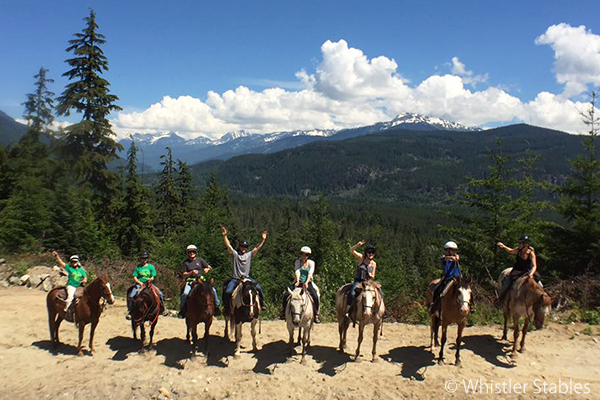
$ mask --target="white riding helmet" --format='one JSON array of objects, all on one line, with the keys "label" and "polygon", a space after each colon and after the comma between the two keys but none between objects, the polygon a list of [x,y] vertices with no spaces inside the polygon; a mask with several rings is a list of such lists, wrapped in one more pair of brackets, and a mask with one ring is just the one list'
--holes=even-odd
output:
[{"label": "white riding helmet", "polygon": [[309,254],[309,256],[312,252],[310,248],[311,247],[305,246],[301,248],[301,252],[307,254]]},{"label": "white riding helmet", "polygon": [[458,248],[457,244],[453,241],[449,241],[445,243],[444,248],[445,249],[452,249],[457,250]]},{"label": "white riding helmet", "polygon": [[70,258],[70,261],[78,262],[79,260],[79,256],[75,254],[76,255],[72,255]]},{"label": "white riding helmet", "polygon": [[197,252],[197,247],[195,245],[191,244],[187,246],[186,251],[186,252],[195,251]]}]

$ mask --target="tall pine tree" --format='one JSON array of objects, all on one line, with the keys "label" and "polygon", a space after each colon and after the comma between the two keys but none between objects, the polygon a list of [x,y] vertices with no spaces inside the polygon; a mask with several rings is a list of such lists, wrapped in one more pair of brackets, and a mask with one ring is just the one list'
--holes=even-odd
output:
[{"label": "tall pine tree", "polygon": [[71,69],[63,74],[70,82],[58,100],[57,112],[60,116],[69,116],[72,111],[82,114],[82,121],[67,128],[64,138],[63,155],[73,163],[73,169],[81,180],[90,183],[94,191],[95,205],[102,215],[110,203],[110,198],[117,180],[117,175],[107,169],[107,164],[117,158],[117,151],[122,148],[114,139],[108,116],[111,112],[121,110],[115,103],[119,98],[109,92],[109,82],[101,76],[108,70],[108,61],[100,46],[105,43],[104,36],[98,32],[95,13],[91,10],[89,16],[85,18],[86,26],[81,33],[75,33],[75,38],[69,41],[70,46],[65,51],[73,53],[74,57],[66,60]]},{"label": "tall pine tree", "polygon": [[166,147],[167,154],[161,155],[161,165],[164,167],[159,176],[159,180],[155,190],[157,198],[158,219],[162,229],[161,233],[163,237],[167,237],[175,232],[180,217],[181,209],[181,197],[177,187],[176,176],[177,172],[173,158],[171,147]]}]

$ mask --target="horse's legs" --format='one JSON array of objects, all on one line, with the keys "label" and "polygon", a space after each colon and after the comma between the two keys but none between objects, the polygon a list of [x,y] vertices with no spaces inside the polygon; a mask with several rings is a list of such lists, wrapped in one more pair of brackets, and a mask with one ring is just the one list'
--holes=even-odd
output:
[{"label": "horse's legs", "polygon": [[355,360],[356,362],[360,354],[360,348],[363,338],[364,328],[365,326],[361,323],[359,323],[359,333],[357,347],[355,355]]},{"label": "horse's legs", "polygon": [[79,332],[79,340],[77,349],[78,351],[78,356],[82,356],[83,354],[82,349],[82,345],[84,333],[85,324],[83,322],[79,322],[78,324]]},{"label": "horse's legs", "polygon": [[299,326],[298,331],[298,337],[297,344],[300,344],[302,339],[302,328],[303,327]]},{"label": "horse's legs", "polygon": [[197,330],[197,322],[196,324],[192,323],[190,323],[189,328],[188,328],[192,338],[191,344],[192,346],[192,356],[195,357],[197,353],[197,343],[198,339]]},{"label": "horse's legs", "polygon": [[56,345],[62,344],[61,343],[59,339],[59,329],[61,324],[63,320],[59,313],[58,315],[57,313],[57,318],[55,322],[55,332],[54,330],[55,336],[55,341]]},{"label": "horse's legs", "polygon": [[140,352],[144,353],[145,335],[145,330],[144,321],[142,321],[140,325],[140,337],[141,345]]},{"label": "horse's legs", "polygon": [[50,339],[54,348],[57,344],[55,341],[56,336],[55,333],[55,327],[56,313],[54,309],[53,310],[53,305],[49,304],[47,309],[48,313],[49,331],[50,335]]},{"label": "horse's legs", "polygon": [[131,320],[132,331],[133,333],[133,339],[136,340],[137,340],[136,325],[136,324],[133,317]]},{"label": "horse's legs", "polygon": [[460,356],[460,348],[462,340],[462,335],[464,327],[466,323],[466,321],[458,323],[458,327],[456,345],[456,355],[455,366],[459,367],[461,365]]},{"label": "horse's legs", "polygon": [[503,312],[504,322],[503,334],[501,340],[508,340],[507,334],[508,330],[508,324],[509,316],[507,311],[506,308]]},{"label": "horse's legs", "polygon": [[190,318],[186,317],[186,341],[190,342],[190,338],[191,330],[189,319]]},{"label": "horse's legs", "polygon": [[522,331],[522,338],[521,340],[519,352],[523,353],[524,351],[525,353],[525,338],[528,331],[529,325],[529,318],[526,317],[524,321],[524,323]]},{"label": "horse's legs", "polygon": [[311,323],[308,324],[310,325],[304,328],[304,333],[302,339],[302,354],[301,363],[303,366],[306,362],[305,356],[307,347],[309,346],[310,340]]},{"label": "horse's legs", "polygon": [[251,326],[252,344],[252,348],[255,353],[258,349],[257,340],[256,335],[257,337],[256,326],[258,322],[258,320],[257,319],[253,319],[251,322]]},{"label": "horse's legs", "polygon": [[289,339],[288,342],[289,346],[293,348],[294,344],[293,335],[294,337],[294,327],[291,321],[286,321],[286,323],[289,335]]},{"label": "horse's legs", "polygon": [[517,341],[518,343],[519,333],[519,318],[518,314],[513,314],[513,322],[514,334],[513,341],[514,339],[512,354],[516,356]]},{"label": "horse's legs", "polygon": [[447,338],[447,329],[448,325],[446,323],[442,323],[442,337],[441,341],[440,350],[438,361],[438,365],[444,365],[444,348]]},{"label": "horse's legs", "polygon": [[349,326],[349,320],[348,318],[344,318],[339,324],[340,340],[339,351],[343,353],[346,348],[346,344],[347,330]]},{"label": "horse's legs", "polygon": [[236,349],[234,355],[235,359],[240,357],[240,348],[242,336],[242,323],[236,323],[235,326],[235,333]]},{"label": "horse's legs", "polygon": [[376,322],[375,324],[374,322],[373,339],[372,358],[372,362],[376,362],[378,361],[377,354],[377,344],[381,322]]},{"label": "horse's legs", "polygon": [[229,323],[229,318],[226,314],[224,318],[225,319],[225,323],[224,336],[225,339],[229,340],[229,329],[228,331]]},{"label": "horse's legs", "polygon": [[209,340],[209,331],[213,320],[212,315],[209,320],[206,322],[205,323],[205,331],[204,336],[205,342],[204,351],[207,358],[208,358],[209,354],[208,350]]},{"label": "horse's legs", "polygon": [[158,317],[157,319],[150,327],[149,339],[149,343],[148,348],[151,349],[153,348],[153,339],[154,331],[158,321]]},{"label": "horse's legs", "polygon": [[89,346],[90,352],[91,353],[93,354],[95,350],[94,351],[93,342],[95,330],[99,321],[97,320],[94,321],[92,321],[91,326],[89,342]]}]

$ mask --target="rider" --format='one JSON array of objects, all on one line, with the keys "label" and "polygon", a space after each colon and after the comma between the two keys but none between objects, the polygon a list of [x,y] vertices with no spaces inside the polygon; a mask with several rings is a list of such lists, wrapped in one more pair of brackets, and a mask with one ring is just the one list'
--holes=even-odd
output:
[{"label": "rider", "polygon": [[498,242],[497,246],[508,252],[510,254],[516,255],[516,259],[515,264],[510,273],[503,281],[496,301],[496,305],[501,305],[504,301],[508,289],[515,280],[522,276],[528,275],[528,276],[533,278],[536,276],[537,266],[537,261],[534,249],[531,245],[531,241],[528,235],[524,235],[519,238],[517,248],[511,248],[503,244],[502,242]]},{"label": "rider", "polygon": [[458,247],[454,241],[449,241],[444,245],[445,253],[441,259],[443,269],[443,273],[440,281],[436,287],[433,294],[433,299],[429,309],[429,314],[435,314],[439,312],[439,302],[442,292],[453,278],[460,277],[460,273],[459,262],[460,258],[457,253]]},{"label": "rider", "polygon": [[[143,251],[140,255],[140,263],[136,266],[132,275],[135,283],[131,290],[127,299],[128,314],[126,315],[126,319],[130,320],[131,318],[130,312],[134,297],[136,296],[142,287],[148,283],[152,283],[156,276],[156,270],[154,265],[149,263],[149,251]],[[168,315],[164,303],[164,295],[161,289],[157,288],[159,293],[160,301],[160,305],[162,310],[162,315]]]},{"label": "rider", "polygon": [[227,230],[225,227],[221,227],[223,237],[227,250],[232,256],[233,271],[232,275],[232,279],[228,282],[223,294],[223,301],[226,313],[229,313],[230,300],[233,292],[238,283],[244,279],[248,279],[254,282],[259,293],[261,306],[261,310],[266,310],[266,305],[264,300],[264,296],[262,288],[256,280],[250,277],[251,258],[257,254],[259,250],[263,247],[268,235],[267,231],[262,232],[262,242],[249,253],[247,251],[249,244],[245,239],[240,244],[237,251],[232,247],[227,235]]},{"label": "rider", "polygon": [[[186,280],[185,286],[182,295],[181,295],[179,316],[183,318],[185,315],[187,298],[191,292],[193,282],[199,278],[203,279],[204,275],[211,271],[212,267],[203,259],[197,256],[197,247],[191,243],[186,249],[188,258],[183,262],[182,271],[182,275]],[[215,300],[215,315],[220,315],[219,305],[221,304],[215,288],[212,288]]]},{"label": "rider", "polygon": [[66,285],[67,297],[64,310],[66,313],[73,300],[77,287],[84,286],[87,282],[87,273],[79,261],[79,255],[71,255],[69,263],[65,263],[55,250],[52,253],[60,267],[67,271],[68,276],[68,280]]},{"label": "rider", "polygon": [[357,248],[365,245],[366,241],[362,240],[355,244],[351,249],[351,254],[360,260],[356,270],[355,279],[350,289],[347,300],[346,316],[348,316],[353,305],[356,294],[356,287],[364,281],[374,279],[376,273],[377,265],[374,259],[376,249],[371,244],[365,247],[366,256],[356,251]]},{"label": "rider", "polygon": [[[309,246],[305,246],[301,248],[301,255],[300,259],[295,260],[295,282],[288,288],[291,290],[301,286],[309,293],[313,300],[314,310],[314,319],[315,323],[320,323],[319,308],[319,297],[313,282],[313,276],[315,268],[315,264],[314,261],[309,259],[312,252]],[[283,299],[283,308],[279,319],[285,319],[285,309],[290,295],[286,289]]]}]

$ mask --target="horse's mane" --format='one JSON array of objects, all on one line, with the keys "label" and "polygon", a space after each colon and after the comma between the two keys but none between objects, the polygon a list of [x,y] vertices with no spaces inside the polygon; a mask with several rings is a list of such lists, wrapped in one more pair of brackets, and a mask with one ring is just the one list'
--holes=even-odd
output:
[{"label": "horse's mane", "polygon": [[370,289],[381,290],[382,288],[381,284],[377,281],[373,280],[368,280],[363,282],[363,287],[365,290]]},{"label": "horse's mane", "polygon": [[[205,293],[210,295],[212,291],[212,287],[209,281],[200,281],[195,285],[190,293],[190,297],[194,296],[194,292]],[[201,299],[204,300],[204,297],[201,296]]]}]

